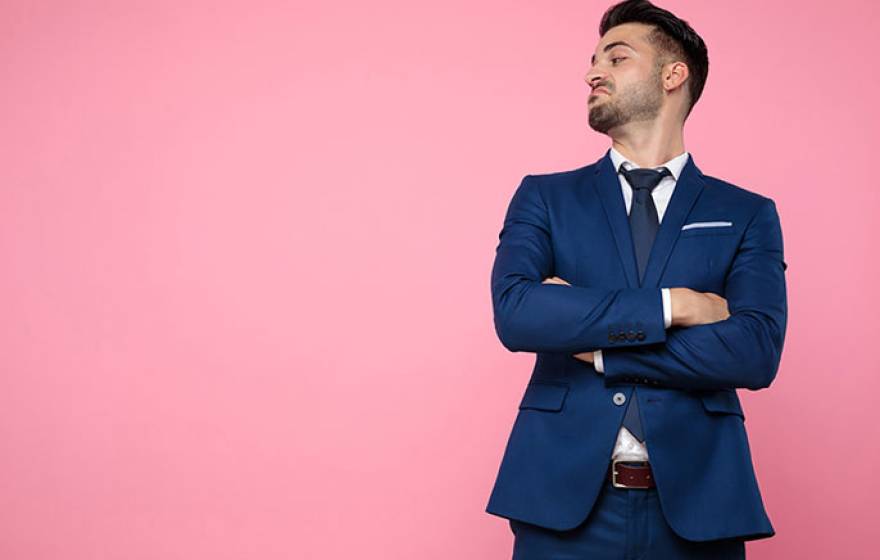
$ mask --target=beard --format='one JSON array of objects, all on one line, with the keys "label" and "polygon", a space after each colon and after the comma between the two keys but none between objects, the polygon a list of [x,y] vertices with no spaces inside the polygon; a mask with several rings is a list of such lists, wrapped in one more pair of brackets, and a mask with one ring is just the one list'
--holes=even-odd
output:
[{"label": "beard", "polygon": [[614,95],[607,95],[605,100],[597,100],[588,110],[588,118],[590,127],[600,133],[606,133],[612,129],[634,121],[645,120],[652,120],[657,117],[662,106],[663,99],[660,67],[650,77],[642,82],[633,84]]}]

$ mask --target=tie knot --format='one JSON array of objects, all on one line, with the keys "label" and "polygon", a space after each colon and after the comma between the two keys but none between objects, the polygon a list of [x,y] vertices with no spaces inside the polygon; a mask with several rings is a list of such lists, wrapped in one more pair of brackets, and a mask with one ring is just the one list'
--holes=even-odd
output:
[{"label": "tie knot", "polygon": [[670,169],[664,167],[658,170],[647,168],[625,169],[622,164],[618,172],[623,173],[631,187],[635,190],[647,189],[649,192],[657,186],[664,176],[671,175]]}]

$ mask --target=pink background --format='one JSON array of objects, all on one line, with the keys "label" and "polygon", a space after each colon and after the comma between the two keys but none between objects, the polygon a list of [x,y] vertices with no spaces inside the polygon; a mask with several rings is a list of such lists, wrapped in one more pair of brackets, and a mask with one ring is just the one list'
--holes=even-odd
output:
[{"label": "pink background", "polygon": [[[0,557],[7,559],[394,559],[509,559],[512,537],[506,522],[483,511],[534,356],[503,349],[492,328],[489,274],[506,205],[523,174],[576,168],[599,159],[610,143],[586,125],[586,87],[582,79],[596,44],[599,17],[611,2],[382,2],[3,2],[0,8],[0,233],[2,333],[0,337]],[[873,558],[880,461],[877,443],[878,337],[877,98],[878,12],[871,1],[743,2],[724,12],[701,0],[659,3],[688,20],[709,43],[711,69],[706,89],[686,128],[686,146],[703,171],[774,198],[784,225],[790,316],[782,367],[770,391],[740,391],[759,481],[777,537],[748,544],[749,558]]]}]

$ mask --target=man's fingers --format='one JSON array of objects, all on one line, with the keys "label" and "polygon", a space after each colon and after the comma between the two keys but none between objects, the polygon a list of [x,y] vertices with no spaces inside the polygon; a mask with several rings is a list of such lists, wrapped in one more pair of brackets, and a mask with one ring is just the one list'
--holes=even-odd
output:
[{"label": "man's fingers", "polygon": [[555,277],[549,277],[542,281],[543,284],[551,283],[553,284],[572,285],[563,279],[558,277],[553,276]]},{"label": "man's fingers", "polygon": [[722,301],[726,302],[726,299],[722,296],[718,294],[716,294],[712,292],[704,292],[704,296],[705,295],[717,301]]},{"label": "man's fingers", "polygon": [[593,362],[593,352],[582,352],[584,353],[580,353],[574,354],[574,357],[580,360],[585,361],[591,363]]}]

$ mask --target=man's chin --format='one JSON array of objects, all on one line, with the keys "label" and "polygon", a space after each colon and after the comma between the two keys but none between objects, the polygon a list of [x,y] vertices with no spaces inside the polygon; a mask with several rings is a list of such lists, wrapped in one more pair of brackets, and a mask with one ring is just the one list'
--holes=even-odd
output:
[{"label": "man's chin", "polygon": [[610,127],[609,124],[610,124],[607,120],[600,118],[593,114],[591,110],[587,118],[587,122],[589,123],[591,128],[597,132],[606,133]]},{"label": "man's chin", "polygon": [[603,119],[593,117],[591,114],[588,119],[589,126],[594,130],[601,133],[606,133],[613,127],[613,123]]}]

